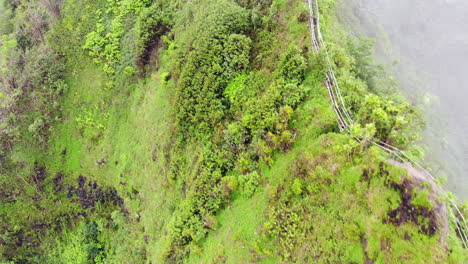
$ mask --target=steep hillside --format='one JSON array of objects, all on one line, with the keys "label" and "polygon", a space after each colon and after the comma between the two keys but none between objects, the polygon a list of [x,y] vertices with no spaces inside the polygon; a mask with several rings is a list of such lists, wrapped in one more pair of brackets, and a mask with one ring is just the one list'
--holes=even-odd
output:
[{"label": "steep hillside", "polygon": [[[322,28],[347,103],[359,124],[353,125],[353,135],[340,133],[324,81],[327,64],[323,53],[315,53],[311,45],[308,7],[303,0],[197,0],[191,1],[175,0],[5,0],[0,47],[0,113],[4,116],[0,128],[2,146],[0,172],[0,263],[463,263],[467,257],[453,219],[440,210],[446,201],[437,194],[438,187],[414,179],[412,174],[367,140],[373,137],[405,149],[417,159],[424,155],[420,149],[412,146],[423,123],[417,110],[395,92],[380,92],[379,85],[389,86],[388,76],[372,60],[369,40],[352,40],[336,21],[333,0],[321,0]],[[354,135],[366,135],[366,140],[356,141]]]}]

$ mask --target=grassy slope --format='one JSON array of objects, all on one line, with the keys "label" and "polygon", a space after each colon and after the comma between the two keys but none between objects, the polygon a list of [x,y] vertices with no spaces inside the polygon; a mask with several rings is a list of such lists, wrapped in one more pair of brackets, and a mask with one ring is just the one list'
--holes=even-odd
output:
[{"label": "grassy slope", "polygon": [[[165,146],[168,142],[170,135],[170,91],[172,84],[162,85],[158,79],[159,73],[153,73],[153,79],[145,80],[138,84],[130,84],[131,89],[135,89],[127,95],[116,95],[112,101],[112,105],[108,105],[93,113],[96,119],[102,119],[105,128],[102,139],[98,143],[84,139],[78,131],[75,120],[87,108],[102,104],[103,93],[109,92],[103,87],[105,79],[100,68],[86,62],[87,67],[77,74],[77,78],[70,78],[70,93],[65,100],[64,107],[67,113],[65,121],[57,127],[56,133],[51,141],[51,151],[45,162],[52,173],[61,171],[71,175],[70,181],[80,175],[85,175],[105,185],[114,186],[125,199],[126,206],[131,213],[130,217],[134,220],[137,212],[141,217],[141,223],[134,222],[135,236],[141,241],[135,241],[136,244],[143,243],[143,234],[158,234],[166,216],[171,214],[169,209],[176,200],[176,192],[171,187],[167,187],[164,168],[164,157],[167,153]],[[157,248],[158,235],[153,235],[150,244]],[[95,162],[104,159],[108,160],[107,164],[99,165]],[[139,192],[138,197],[133,194],[134,189]],[[90,87],[101,87],[97,89],[90,89]],[[66,149],[67,155],[61,154]]]},{"label": "grassy slope", "polygon": [[[211,263],[215,260],[226,258],[227,263],[245,263],[255,261],[259,261],[262,263],[278,263],[281,259],[270,252],[272,245],[270,241],[261,238],[265,235],[261,233],[262,226],[267,220],[266,212],[269,202],[269,191],[271,187],[280,184],[285,178],[289,177],[289,168],[294,158],[305,151],[312,149],[315,145],[312,141],[317,138],[321,130],[320,126],[334,122],[332,110],[326,107],[320,108],[314,105],[325,106],[328,102],[327,96],[323,89],[315,99],[304,105],[305,110],[302,114],[307,115],[320,112],[321,117],[316,116],[316,118],[324,118],[323,124],[319,121],[315,121],[314,124],[307,127],[301,126],[302,133],[298,134],[298,139],[289,153],[276,155],[274,164],[271,168],[267,167],[263,168],[262,173],[264,177],[263,184],[251,198],[235,197],[230,205],[219,216],[218,221],[219,229],[208,237],[202,244],[204,250],[202,254],[198,255],[192,255],[189,259],[188,263]],[[307,117],[300,119],[306,121]]]},{"label": "grassy slope", "polygon": [[[69,91],[63,102],[64,116],[62,123],[55,127],[50,142],[50,152],[45,156],[25,150],[21,147],[17,149],[17,160],[37,160],[46,165],[52,175],[61,172],[68,174],[67,181],[72,182],[80,175],[85,175],[105,185],[115,186],[126,201],[126,205],[131,213],[130,217],[135,219],[136,212],[141,218],[141,222],[134,221],[134,229],[139,240],[135,244],[143,243],[143,234],[149,234],[148,253],[150,259],[161,258],[160,250],[164,249],[161,230],[168,222],[168,218],[180,197],[175,187],[169,185],[166,179],[167,169],[164,159],[169,153],[171,117],[171,89],[175,85],[171,82],[162,86],[159,76],[170,65],[170,61],[163,62],[159,71],[152,74],[151,78],[128,85],[125,90],[129,92],[111,91],[105,87],[106,77],[99,66],[95,66],[85,57],[76,55],[74,50],[68,55],[74,57],[70,63],[72,75],[68,78]],[[98,143],[82,136],[79,131],[76,120],[86,111],[91,112],[90,116],[105,127],[102,138]],[[69,28],[79,16],[72,13],[63,23]],[[104,158],[108,160],[108,165],[98,165],[96,161]],[[74,5],[68,4],[70,12],[76,12]],[[133,194],[134,189],[139,192],[136,199]],[[126,256],[120,256],[122,262]],[[192,156],[191,152],[186,156]],[[65,149],[67,154],[63,155]]]},{"label": "grassy slope", "polygon": [[[179,190],[167,183],[167,165],[164,160],[165,155],[170,155],[167,145],[170,145],[171,107],[172,82],[162,85],[159,79],[160,72],[165,72],[170,64],[170,58],[164,59],[160,70],[152,74],[152,78],[132,84],[125,90],[131,90],[127,94],[105,89],[106,78],[101,69],[82,56],[77,56],[70,64],[79,66],[72,70],[73,76],[68,79],[69,91],[64,100],[65,117],[63,123],[57,126],[51,140],[51,150],[44,161],[52,174],[63,172],[70,175],[69,182],[81,175],[85,175],[103,184],[116,187],[124,198],[133,219],[137,212],[141,218],[141,222],[134,221],[136,236],[142,243],[144,234],[149,234],[149,242],[147,246],[149,259],[160,259],[164,244],[162,233],[163,227],[168,224],[168,218],[180,198]],[[251,241],[255,238],[254,234],[262,222],[261,216],[266,206],[266,200],[264,189],[251,199],[238,198],[219,218],[220,226],[234,228],[233,232],[237,233],[243,247],[241,255],[233,254],[238,260],[251,258],[249,251]],[[305,5],[299,5],[283,18],[283,22],[293,21],[287,25],[289,32],[278,32],[282,46],[292,42],[306,42],[307,31],[306,24],[298,22],[294,19],[299,10],[305,10]],[[79,133],[76,120],[86,110],[91,110],[93,118],[104,124],[105,130],[99,143],[85,138]],[[207,249],[206,260],[211,258],[211,250],[215,250],[214,245],[219,243],[210,239],[204,242]],[[99,165],[95,162],[103,158],[107,159],[108,165]],[[230,237],[231,233],[225,233],[222,228],[218,233],[226,238]],[[138,199],[133,199],[132,190],[139,190]],[[271,178],[278,174],[272,169],[268,169]],[[243,223],[234,224],[235,219],[244,219]],[[114,93],[113,99],[109,100],[109,93]],[[111,104],[105,105],[103,98]],[[188,158],[194,153],[187,153]],[[286,6],[282,2],[281,9]],[[66,155],[61,154],[66,150]],[[80,65],[86,65],[83,69]]]},{"label": "grassy slope", "polygon": [[[192,254],[186,259],[186,263],[214,263],[224,259],[229,263],[246,263],[256,261],[264,263],[277,263],[285,259],[291,259],[287,255],[292,253],[298,261],[312,261],[313,252],[317,252],[323,262],[336,261],[340,258],[362,263],[365,258],[360,236],[369,240],[371,258],[387,263],[391,261],[404,261],[397,256],[413,259],[416,264],[419,260],[447,260],[437,242],[437,236],[431,238],[418,234],[418,226],[408,224],[399,229],[390,224],[381,224],[386,208],[391,206],[380,197],[395,197],[395,192],[383,186],[385,179],[378,176],[369,183],[361,182],[361,177],[340,179],[344,175],[357,175],[346,171],[355,169],[360,171],[371,155],[365,151],[348,160],[345,153],[333,152],[333,145],[348,144],[348,137],[334,133],[322,134],[329,132],[335,121],[326,92],[317,76],[310,72],[305,82],[311,91],[306,102],[296,111],[293,126],[298,130],[297,139],[289,153],[276,153],[272,167],[263,166],[261,184],[251,199],[235,193],[230,204],[217,215],[217,226],[199,246],[192,249]],[[45,155],[30,152],[29,156],[20,159],[41,160],[52,173],[64,172],[71,177],[66,180],[72,181],[80,175],[85,175],[105,185],[114,186],[125,200],[130,219],[127,227],[134,235],[114,247],[145,248],[148,262],[161,263],[167,242],[165,235],[171,214],[182,198],[181,186],[169,180],[167,155],[171,155],[173,124],[173,80],[163,84],[160,79],[161,73],[170,71],[171,53],[164,50],[160,69],[145,80],[121,82],[113,89],[108,89],[105,84],[108,80],[101,67],[95,66],[84,56],[75,56],[70,64],[72,69],[68,80],[69,90],[63,101],[64,121],[56,127],[50,142],[50,152]],[[270,212],[285,200],[304,208],[300,222],[305,222],[310,226],[299,226],[295,234],[293,248],[280,246],[281,239],[269,234],[264,225],[270,221]],[[286,1],[276,1],[281,11],[280,16],[281,28],[275,33],[278,40],[275,52],[279,52],[291,43],[306,47],[309,43],[307,24],[297,22],[297,14],[306,9],[302,1],[291,1],[286,7]],[[321,164],[328,172],[335,166],[334,172],[323,177],[330,181],[331,185],[323,185],[320,177],[302,178],[303,184],[315,189],[296,196],[279,192],[276,200],[271,197],[275,188],[290,189],[295,175],[291,169],[298,158],[305,155],[313,160],[325,153],[333,157]],[[103,126],[102,135],[98,142],[80,134],[76,120],[85,115]],[[185,158],[190,161],[200,153],[200,146],[194,144],[187,149]],[[126,251],[117,251],[117,262],[124,263],[127,259]],[[402,240],[405,230],[411,234],[412,242],[406,242]],[[384,242],[393,246],[390,250],[381,248]],[[339,34],[330,39],[338,43]],[[97,165],[103,159],[107,159],[107,164]],[[325,14],[331,23],[332,16]],[[67,23],[75,23],[72,18]],[[333,27],[325,22],[325,27]]]}]

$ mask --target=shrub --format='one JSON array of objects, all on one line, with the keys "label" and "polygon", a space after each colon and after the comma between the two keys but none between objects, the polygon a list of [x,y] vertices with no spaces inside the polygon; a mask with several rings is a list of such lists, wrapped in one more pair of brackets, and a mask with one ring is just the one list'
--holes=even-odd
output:
[{"label": "shrub", "polygon": [[[87,34],[85,38],[85,43],[82,48],[88,51],[89,55],[94,59],[95,63],[104,62],[103,71],[109,74],[115,74],[117,64],[121,62],[122,57],[121,42],[125,33],[124,20],[129,14],[142,14],[142,19],[146,19],[147,25],[140,20],[138,33],[139,35],[137,42],[137,54],[142,53],[146,46],[148,40],[152,35],[156,23],[151,11],[142,12],[152,1],[143,0],[133,1],[125,0],[123,1],[109,1],[109,7],[103,15],[102,10],[97,10],[96,14],[99,18],[94,30]],[[107,25],[102,23],[104,15],[110,15],[112,21]]]},{"label": "shrub", "polygon": [[302,188],[303,188],[302,183],[300,179],[296,178],[293,183],[291,187],[294,194],[297,195],[301,195],[303,191]]},{"label": "shrub", "polygon": [[34,120],[34,121],[28,128],[29,132],[33,134],[33,137],[40,141],[43,144],[45,139],[43,138],[45,126],[44,122],[42,117],[39,117]]},{"label": "shrub", "polygon": [[280,208],[269,208],[268,216],[267,220],[264,224],[263,227],[269,236],[273,237],[278,244],[280,253],[285,259],[290,259],[292,251],[296,245],[300,230],[299,229],[299,224],[302,220],[300,214],[297,213],[294,208],[283,206]]},{"label": "shrub", "polygon": [[228,194],[229,193],[237,191],[239,184],[238,180],[236,176],[227,176],[222,179],[222,181],[224,186],[227,190]]},{"label": "shrub", "polygon": [[381,140],[393,145],[404,147],[408,145],[411,142],[419,138],[418,130],[422,125],[421,117],[416,109],[407,103],[398,104],[391,100],[382,98],[376,95],[367,95],[364,99],[357,116],[358,120],[361,124],[375,124],[375,136]]},{"label": "shrub", "polygon": [[253,171],[255,172],[248,173],[244,175],[240,175],[239,178],[239,184],[242,190],[242,194],[246,197],[251,197],[255,192],[260,182],[260,175],[256,172],[258,171]]},{"label": "shrub", "polygon": [[59,105],[59,101],[62,94],[67,91],[67,86],[63,79],[65,72],[65,67],[62,56],[50,47],[45,44],[38,45],[24,50],[19,44],[12,33],[12,35],[2,37],[3,44],[0,48],[0,92],[2,95],[0,98],[0,110],[6,118],[2,120],[3,126],[0,130],[2,141],[14,142],[22,136],[30,135],[41,144],[46,143],[48,139],[49,128],[58,120],[60,112]]},{"label": "shrub", "polygon": [[96,119],[96,116],[94,112],[93,112],[89,109],[87,109],[80,115],[76,118],[77,126],[80,130],[81,134],[87,139],[93,140],[97,140],[101,137],[105,127]]},{"label": "shrub", "polygon": [[135,68],[134,68],[131,66],[127,66],[126,68],[125,66],[123,73],[125,74],[123,75],[130,76],[131,76],[135,74],[136,72]]},{"label": "shrub", "polygon": [[170,73],[166,72],[162,72],[160,78],[161,76],[161,82],[163,85],[167,84],[170,79],[171,76]]},{"label": "shrub", "polygon": [[246,149],[246,144],[249,139],[249,136],[247,132],[244,127],[243,128],[239,122],[232,122],[234,123],[230,123],[224,131],[223,136],[223,141],[228,151],[233,152],[231,153],[237,154],[241,152]]},{"label": "shrub", "polygon": [[249,65],[250,52],[251,48],[251,40],[248,36],[240,34],[231,34],[224,45],[224,49],[223,53],[225,69],[226,69],[225,76],[229,79],[234,78],[240,72],[247,69]]},{"label": "shrub", "polygon": [[291,83],[295,83],[297,84],[301,83],[304,79],[304,75],[307,67],[306,61],[302,54],[301,50],[296,46],[290,46],[286,52],[281,55],[279,66],[279,74],[287,81]]},{"label": "shrub", "polygon": [[182,134],[186,137],[190,135],[205,136],[212,133],[213,129],[218,126],[225,115],[225,107],[221,98],[228,81],[246,66],[249,51],[250,40],[244,34],[249,27],[248,12],[234,3],[222,1],[213,1],[208,9],[201,8],[193,22],[191,15],[181,20],[188,24],[192,33],[176,45],[184,48],[179,50],[178,57],[179,69],[181,69],[176,95],[177,106],[178,110],[176,118],[178,127],[182,130]]},{"label": "shrub", "polygon": [[303,86],[295,83],[287,83],[282,90],[283,98],[284,103],[294,108],[296,108],[303,100],[305,96],[305,90]]}]

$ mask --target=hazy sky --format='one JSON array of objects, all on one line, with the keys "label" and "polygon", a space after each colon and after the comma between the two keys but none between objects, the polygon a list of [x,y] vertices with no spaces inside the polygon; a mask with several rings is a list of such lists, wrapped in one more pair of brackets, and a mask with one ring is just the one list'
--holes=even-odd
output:
[{"label": "hazy sky", "polygon": [[[428,128],[426,133],[430,146],[429,152],[434,154],[437,160],[443,161],[448,172],[448,187],[460,196],[468,200],[468,0],[342,0],[347,6],[346,13],[355,18],[342,20],[350,27],[368,36],[378,36],[390,41],[393,51],[390,60],[398,59],[399,63],[395,70],[401,82],[401,87],[409,97],[414,96],[432,98],[428,104]],[[416,68],[419,72],[418,78],[425,78],[426,82],[411,82]],[[443,172],[436,169],[436,173],[443,174]],[[429,93],[437,96],[430,97]]]}]

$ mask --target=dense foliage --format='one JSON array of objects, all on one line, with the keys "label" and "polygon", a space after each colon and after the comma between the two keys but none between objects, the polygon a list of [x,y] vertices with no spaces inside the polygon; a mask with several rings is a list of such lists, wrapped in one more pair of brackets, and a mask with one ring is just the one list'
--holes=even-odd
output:
[{"label": "dense foliage", "polygon": [[[302,0],[198,0],[192,1],[152,0],[0,0],[0,236],[0,263],[220,263],[462,263],[467,255],[450,222],[448,237],[435,209],[442,202],[428,184],[415,183],[405,169],[388,163],[389,157],[378,149],[340,133],[323,82],[327,65],[323,53],[312,53],[307,23],[308,7]],[[423,123],[417,110],[393,90],[379,88],[389,84],[382,68],[373,62],[371,41],[350,39],[333,20],[334,1],[322,1],[324,33],[330,44],[328,48],[346,100],[357,123],[352,129],[354,134],[373,137],[423,155],[412,146]]]}]

